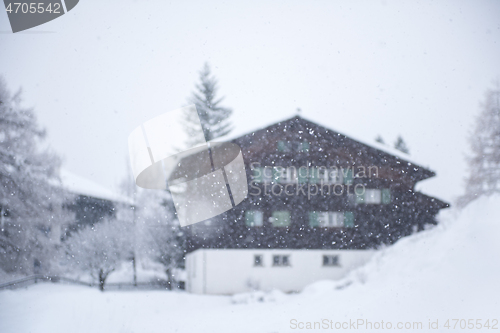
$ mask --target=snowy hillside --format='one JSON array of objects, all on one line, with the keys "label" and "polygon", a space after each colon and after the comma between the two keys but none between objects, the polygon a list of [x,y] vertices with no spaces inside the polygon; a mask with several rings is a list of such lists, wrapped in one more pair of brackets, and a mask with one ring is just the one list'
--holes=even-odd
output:
[{"label": "snowy hillside", "polygon": [[[301,294],[287,295],[278,292],[246,294],[232,296],[201,296],[178,292],[102,292],[84,287],[50,284],[37,285],[24,290],[0,291],[0,332],[174,332],[284,332],[307,331],[308,321],[313,328],[316,321],[323,328],[315,331],[327,331],[338,322],[345,327],[342,331],[372,331],[363,324],[355,329],[349,322],[369,321],[374,325],[391,325],[392,329],[421,322],[423,329],[412,328],[405,331],[436,332],[464,331],[460,326],[473,324],[474,329],[464,329],[468,331],[493,331],[494,325],[500,318],[500,266],[498,258],[500,251],[500,195],[475,201],[458,215],[451,211],[441,216],[441,223],[438,227],[403,239],[394,245],[379,252],[370,263],[354,272],[342,281],[321,281],[309,286]],[[439,329],[428,330],[429,321],[434,323],[438,320]],[[479,324],[484,325],[488,319],[488,328],[477,329]],[[450,330],[444,326],[449,318]],[[454,319],[459,319],[456,328]]]}]

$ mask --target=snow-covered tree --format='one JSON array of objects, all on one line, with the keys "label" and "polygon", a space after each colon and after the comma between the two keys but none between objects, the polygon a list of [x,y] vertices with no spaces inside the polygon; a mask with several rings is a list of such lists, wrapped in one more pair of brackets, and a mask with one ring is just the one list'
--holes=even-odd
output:
[{"label": "snow-covered tree", "polygon": [[477,116],[474,132],[469,136],[469,141],[472,152],[471,156],[467,158],[469,173],[466,179],[466,192],[459,200],[459,205],[463,206],[467,204],[471,201],[483,195],[489,195],[500,192],[500,85],[497,84],[496,88],[487,91],[481,113]]},{"label": "snow-covered tree", "polygon": [[138,192],[140,189],[135,183],[130,164],[127,161],[127,176],[122,181],[120,185],[121,192],[132,201],[132,205],[125,203],[121,203],[117,205],[116,214],[117,212],[117,219],[124,221],[131,225],[130,234],[131,238],[130,247],[130,260],[132,261],[133,273],[133,281],[134,285],[137,285],[137,268],[138,254],[140,251],[139,246],[140,236],[138,226],[138,219],[137,212],[138,208],[137,203]]},{"label": "snow-covered tree", "polygon": [[141,190],[138,195],[136,215],[141,233],[139,244],[141,252],[154,261],[163,265],[167,278],[167,282],[171,288],[175,283],[174,269],[182,266],[185,252],[184,243],[184,233],[180,227],[175,215],[175,209],[171,198],[169,192],[165,191],[161,191]]},{"label": "snow-covered tree", "polygon": [[[220,104],[224,98],[217,98],[216,95],[218,88],[217,80],[211,73],[210,66],[206,62],[200,74],[199,78],[200,82],[196,85],[196,89],[187,101],[196,105],[197,110],[204,133],[205,139],[208,141],[227,134],[231,131],[231,125],[229,118],[233,112],[230,108],[222,107]],[[186,121],[186,130],[190,137],[195,138],[198,131],[196,125],[198,120],[192,118],[192,114],[187,114],[185,119]],[[192,141],[188,144],[194,144],[201,143]]]},{"label": "snow-covered tree", "polygon": [[49,256],[46,252],[51,245],[50,238],[54,230],[60,227],[60,219],[66,218],[67,214],[62,211],[63,193],[55,186],[60,160],[51,151],[39,149],[46,132],[38,126],[34,111],[21,105],[21,93],[11,94],[7,88],[5,81],[0,76],[0,265],[4,271],[15,271],[19,273],[29,273],[49,268]]},{"label": "snow-covered tree", "polygon": [[107,277],[114,271],[120,267],[124,261],[130,259],[130,243],[131,237],[130,224],[117,220],[106,220],[93,226],[89,226],[70,236],[63,244],[62,250],[66,260],[66,266],[72,272],[77,271],[90,274],[94,281],[98,283],[100,290],[103,291]]},{"label": "snow-covered tree", "polygon": [[146,263],[150,260],[161,264],[164,268],[169,286],[173,286],[175,281],[174,270],[183,265],[184,251],[184,234],[181,229],[176,217],[174,205],[169,191],[153,190],[143,189],[136,186],[130,168],[128,176],[122,181],[121,186],[122,193],[133,199],[133,207],[118,207],[117,215],[123,220],[129,221],[133,226],[133,232],[130,246],[133,251],[134,274],[136,264],[141,262]]},{"label": "snow-covered tree", "polygon": [[148,232],[147,236],[150,241],[149,254],[153,260],[163,265],[167,278],[167,283],[171,289],[175,284],[176,278],[174,274],[175,269],[182,267],[185,251],[183,247],[184,233],[178,225],[165,225],[157,224],[159,225],[150,224],[148,227]]},{"label": "snow-covered tree", "polygon": [[394,144],[394,148],[401,151],[402,152],[406,154],[409,154],[409,149],[405,141],[403,140],[402,136],[398,136]]}]

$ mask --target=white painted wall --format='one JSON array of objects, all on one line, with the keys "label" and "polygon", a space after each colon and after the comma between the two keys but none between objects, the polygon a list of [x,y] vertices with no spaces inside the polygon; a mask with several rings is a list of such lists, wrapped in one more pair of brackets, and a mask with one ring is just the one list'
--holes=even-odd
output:
[{"label": "white painted wall", "polygon": [[[265,290],[278,289],[286,292],[302,290],[305,286],[313,282],[324,279],[341,279],[347,272],[369,260],[375,250],[324,250],[252,249],[200,249],[186,255],[186,269],[187,273],[186,290],[193,293],[202,294],[231,294],[255,290]],[[273,255],[289,255],[291,266],[272,266]],[[339,255],[339,266],[323,266],[323,255]],[[259,267],[254,266],[254,255],[263,255],[263,266]]]}]

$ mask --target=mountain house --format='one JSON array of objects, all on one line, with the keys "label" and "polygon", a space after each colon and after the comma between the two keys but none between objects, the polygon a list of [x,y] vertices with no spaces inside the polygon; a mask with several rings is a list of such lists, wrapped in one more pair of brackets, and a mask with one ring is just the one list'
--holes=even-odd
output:
[{"label": "mountain house", "polygon": [[61,182],[60,186],[67,194],[67,198],[65,204],[65,208],[74,214],[74,220],[69,220],[64,225],[54,228],[54,239],[66,239],[72,232],[76,232],[86,226],[95,224],[107,218],[116,218],[116,209],[119,205],[126,206],[133,206],[133,201],[129,198],[117,193],[99,184],[70,172],[61,168],[60,173]]},{"label": "mountain house", "polygon": [[435,215],[449,204],[415,190],[416,183],[436,175],[433,171],[411,162],[408,155],[393,151],[378,144],[369,145],[297,116],[243,136],[230,140],[241,148],[245,164],[249,191],[247,198],[231,210],[215,218],[187,227],[186,288],[189,292],[207,294],[229,294],[261,289],[266,290],[275,288],[287,292],[300,290],[309,283],[323,279],[340,279],[350,270],[366,262],[381,245],[389,245],[404,237],[436,223]]}]

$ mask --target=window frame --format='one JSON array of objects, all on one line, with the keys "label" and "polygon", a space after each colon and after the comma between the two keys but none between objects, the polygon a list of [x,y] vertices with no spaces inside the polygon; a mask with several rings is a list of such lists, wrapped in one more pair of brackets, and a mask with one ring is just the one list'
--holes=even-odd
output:
[{"label": "window frame", "polygon": [[296,183],[298,182],[297,173],[297,168],[293,166],[286,168],[286,178],[283,179],[282,183]]},{"label": "window frame", "polygon": [[344,180],[344,178],[341,170],[339,170],[336,166],[335,168],[329,169],[328,170],[328,175],[330,183],[331,184],[343,184]]},{"label": "window frame", "polygon": [[277,143],[277,151],[280,152],[289,152],[293,151],[291,142],[287,141],[279,140]]},{"label": "window frame", "polygon": [[254,257],[254,263],[253,267],[264,267],[264,260],[263,255],[259,254],[255,254]]},{"label": "window frame", "polygon": [[339,255],[323,254],[322,267],[340,267],[340,257]]},{"label": "window frame", "polygon": [[319,168],[317,167],[312,167],[308,169],[310,169],[310,172],[308,176],[308,182],[311,184],[316,184],[320,183],[319,180]]},{"label": "window frame", "polygon": [[344,228],[353,228],[355,225],[355,219],[354,212],[350,211],[345,211],[344,214]]},{"label": "window frame", "polygon": [[252,177],[252,181],[256,183],[263,183],[263,172],[264,168],[262,167],[257,167],[252,169],[253,173]]},{"label": "window frame", "polygon": [[[345,185],[353,185],[354,179],[353,171],[350,167],[349,169],[348,167],[347,172],[345,172],[342,176],[342,180]],[[344,170],[340,171],[342,172],[346,171]]]},{"label": "window frame", "polygon": [[[264,221],[263,212],[259,210],[248,210],[246,211],[245,212],[245,226],[248,227],[262,227],[264,223]],[[260,216],[260,224],[257,224],[256,221],[256,215],[259,216]],[[249,223],[249,217],[252,216],[252,222]]]},{"label": "window frame", "polygon": [[340,228],[344,227],[344,212],[340,211],[309,211],[309,224],[308,222],[309,227],[314,228],[318,227],[321,228]]},{"label": "window frame", "polygon": [[368,189],[365,189],[364,198],[364,203],[367,204],[381,204],[382,202],[382,193],[381,189],[377,189],[372,188]]},{"label": "window frame", "polygon": [[[363,194],[354,193],[354,200],[355,204],[376,205],[383,205],[390,204],[392,199],[391,192],[390,188],[366,188]],[[369,194],[371,193],[378,193],[374,196]],[[374,200],[373,198],[377,198]]]},{"label": "window frame", "polygon": [[392,201],[392,197],[391,190],[388,188],[382,188],[381,191],[382,204],[390,204]]},{"label": "window frame", "polygon": [[330,179],[330,171],[328,168],[321,166],[320,167],[316,167],[316,172],[317,184],[331,184],[332,182]]},{"label": "window frame", "polygon": [[262,175],[261,180],[262,178],[262,183],[267,184],[272,183],[274,179],[274,167],[266,166],[262,168]]},{"label": "window frame", "polygon": [[[340,228],[344,227],[344,212],[332,211],[329,213],[328,220],[329,218],[328,225],[331,228]],[[335,224],[334,225],[333,220],[335,220]],[[340,219],[340,223],[339,221]]]},{"label": "window frame", "polygon": [[[272,266],[275,267],[291,267],[291,263],[290,256],[289,254],[275,254],[277,255],[273,255]],[[286,257],[286,261],[285,259]]]},{"label": "window frame", "polygon": [[[291,226],[291,216],[290,211],[286,210],[277,210],[272,212],[271,219],[270,219],[273,226],[273,227],[278,228],[286,228]],[[278,219],[282,218],[285,214],[286,215],[286,219],[284,220],[288,222],[287,224],[283,224],[283,223],[278,224]]]},{"label": "window frame", "polygon": [[282,183],[286,180],[287,172],[287,168],[280,166],[276,166],[272,167],[272,182],[277,184],[278,183]]},{"label": "window frame", "polygon": [[298,152],[309,152],[310,150],[310,143],[308,141],[304,140],[305,141],[299,142],[298,147]]}]

